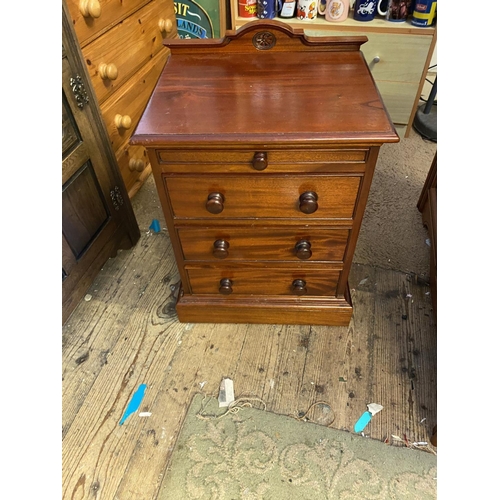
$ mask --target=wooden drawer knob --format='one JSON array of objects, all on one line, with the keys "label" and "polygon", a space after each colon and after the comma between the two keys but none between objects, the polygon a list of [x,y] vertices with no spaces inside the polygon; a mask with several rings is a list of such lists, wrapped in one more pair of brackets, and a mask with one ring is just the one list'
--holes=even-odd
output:
[{"label": "wooden drawer knob", "polygon": [[118,75],[118,71],[116,65],[112,64],[101,63],[98,68],[98,72],[100,77],[104,80],[108,79],[110,80],[114,80],[116,79]]},{"label": "wooden drawer knob", "polygon": [[145,163],[143,160],[131,158],[129,162],[129,170],[132,171],[142,172],[145,168]]},{"label": "wooden drawer knob", "polygon": [[159,22],[159,28],[161,32],[166,32],[167,34],[171,32],[172,31],[173,25],[172,21],[169,19],[160,19]]},{"label": "wooden drawer knob", "polygon": [[297,295],[303,295],[307,293],[306,283],[305,281],[300,279],[297,279],[293,281],[292,286],[292,292]]},{"label": "wooden drawer knob", "polygon": [[131,127],[132,121],[130,117],[131,116],[117,114],[114,119],[114,123],[117,128],[129,129]]},{"label": "wooden drawer knob", "polygon": [[310,258],[312,256],[311,245],[309,241],[305,240],[300,240],[295,246],[295,253],[298,258],[302,260],[306,260]]},{"label": "wooden drawer knob", "polygon": [[267,154],[266,152],[258,152],[256,153],[255,153],[252,161],[252,165],[255,170],[257,170],[261,171],[266,169],[268,165]]},{"label": "wooden drawer knob", "polygon": [[79,7],[80,12],[84,17],[99,18],[101,14],[101,8],[100,4],[98,0],[80,0]]},{"label": "wooden drawer knob", "polygon": [[310,214],[315,212],[318,208],[318,196],[315,192],[311,191],[307,191],[300,195],[299,201],[299,205],[300,211],[306,214]]},{"label": "wooden drawer knob", "polygon": [[229,279],[225,278],[220,280],[219,292],[222,294],[227,295],[231,294],[233,292],[232,285],[232,281]]},{"label": "wooden drawer knob", "polygon": [[218,214],[222,212],[224,208],[224,196],[220,193],[211,193],[208,197],[206,204],[207,211],[213,214]]},{"label": "wooden drawer knob", "polygon": [[229,242],[228,242],[224,240],[216,240],[213,245],[213,254],[216,258],[223,259],[227,257],[228,256]]}]

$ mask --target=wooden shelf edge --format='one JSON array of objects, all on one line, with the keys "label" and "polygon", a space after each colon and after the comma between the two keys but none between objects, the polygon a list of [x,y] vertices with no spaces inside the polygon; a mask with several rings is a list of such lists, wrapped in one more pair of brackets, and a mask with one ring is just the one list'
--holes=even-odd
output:
[{"label": "wooden shelf edge", "polygon": [[[342,31],[359,31],[363,33],[375,32],[378,33],[409,34],[427,36],[434,36],[436,29],[435,25],[425,28],[420,28],[413,25],[408,21],[401,23],[388,21],[383,19],[377,18],[369,22],[362,22],[354,20],[352,10],[345,21],[338,23],[326,21],[323,16],[319,16],[313,21],[300,21],[296,17],[288,18],[275,17],[274,20],[283,22],[296,29],[303,29],[307,35],[307,30]],[[245,18],[232,13],[232,29],[237,29],[258,18]],[[234,0],[231,7],[235,7]]]}]

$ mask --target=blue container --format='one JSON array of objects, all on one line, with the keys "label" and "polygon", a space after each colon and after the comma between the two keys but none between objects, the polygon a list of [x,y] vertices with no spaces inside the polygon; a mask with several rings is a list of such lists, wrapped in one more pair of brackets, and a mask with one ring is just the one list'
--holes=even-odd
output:
[{"label": "blue container", "polygon": [[420,27],[428,27],[432,25],[434,21],[436,15],[437,9],[437,0],[416,0],[413,6],[413,10],[411,22],[412,25]]},{"label": "blue container", "polygon": [[381,0],[356,0],[353,6],[353,16],[354,20],[359,21],[365,22],[372,21],[377,13],[377,5],[380,4]]}]

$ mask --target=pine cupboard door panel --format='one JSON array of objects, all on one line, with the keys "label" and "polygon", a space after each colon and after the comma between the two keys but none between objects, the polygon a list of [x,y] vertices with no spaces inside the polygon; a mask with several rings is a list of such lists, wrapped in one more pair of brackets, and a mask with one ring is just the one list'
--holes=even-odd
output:
[{"label": "pine cupboard door panel", "polygon": [[66,0],[68,11],[81,47],[83,47],[115,25],[119,23],[141,7],[146,4],[151,0]]},{"label": "pine cupboard door panel", "polygon": [[101,104],[107,99],[124,83],[161,50],[164,50],[163,39],[176,36],[176,24],[173,1],[167,3],[163,0],[153,0],[95,40],[84,47],[82,51],[99,104]]}]

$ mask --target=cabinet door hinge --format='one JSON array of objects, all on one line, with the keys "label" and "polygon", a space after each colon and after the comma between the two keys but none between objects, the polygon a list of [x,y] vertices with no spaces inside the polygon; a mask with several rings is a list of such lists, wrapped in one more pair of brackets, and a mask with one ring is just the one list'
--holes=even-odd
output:
[{"label": "cabinet door hinge", "polygon": [[110,191],[110,196],[112,200],[112,202],[117,212],[124,203],[124,200],[122,196],[121,192],[118,186],[114,186],[116,187]]},{"label": "cabinet door hinge", "polygon": [[78,106],[79,108],[83,108],[85,104],[89,104],[89,98],[84,84],[81,77],[78,75],[70,78],[70,84]]}]

